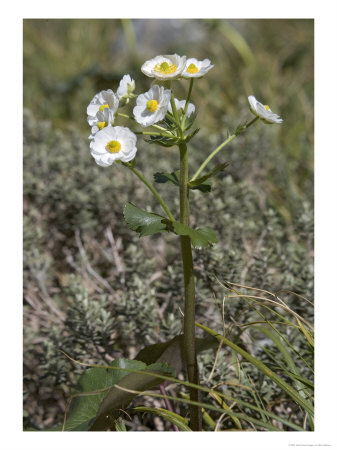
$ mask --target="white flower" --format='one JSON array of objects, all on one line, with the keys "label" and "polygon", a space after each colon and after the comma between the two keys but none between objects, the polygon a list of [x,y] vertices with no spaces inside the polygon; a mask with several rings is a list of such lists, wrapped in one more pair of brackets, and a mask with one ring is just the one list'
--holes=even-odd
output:
[{"label": "white flower", "polygon": [[189,58],[186,62],[185,68],[182,74],[183,79],[184,78],[198,78],[204,76],[210,69],[214,67],[211,63],[209,59],[204,59],[203,61],[199,61],[195,58]]},{"label": "white flower", "polygon": [[264,105],[261,103],[257,101],[255,97],[251,95],[248,99],[250,105],[250,109],[252,113],[261,119],[266,123],[270,124],[277,123],[281,123],[284,121],[277,114],[273,113],[269,106],[268,105]]},{"label": "white flower", "polygon": [[117,90],[117,95],[118,101],[122,99],[127,100],[135,89],[135,81],[127,74],[128,75],[124,75],[120,82],[119,86]]},{"label": "white flower", "polygon": [[96,115],[92,120],[93,125],[91,129],[91,134],[88,139],[93,139],[94,136],[97,132],[105,127],[113,124],[114,117],[114,113],[108,108],[105,108],[103,111],[99,110]]},{"label": "white flower", "polygon": [[[186,104],[186,100],[181,100],[180,102],[177,98],[174,99],[177,111],[180,110],[178,109],[184,110]],[[186,116],[189,117],[194,111],[195,113],[195,106],[191,103],[189,103],[187,109]],[[172,114],[172,107],[170,103],[167,110]]]},{"label": "white flower", "polygon": [[110,166],[115,161],[127,162],[133,160],[137,152],[136,143],[136,135],[126,127],[118,126],[115,127],[107,126],[95,134],[94,138],[90,143],[90,151],[97,164],[104,167]]},{"label": "white flower", "polygon": [[93,126],[95,123],[95,118],[98,112],[99,111],[103,111],[106,107],[110,110],[113,116],[117,110],[119,105],[119,102],[117,97],[111,89],[104,91],[104,90],[95,95],[90,103],[87,108],[87,113],[88,117],[87,119],[90,126]]},{"label": "white flower", "polygon": [[186,60],[186,56],[181,57],[176,54],[172,55],[160,55],[153,58],[147,61],[142,65],[141,70],[144,74],[152,78],[155,78],[159,80],[168,80],[175,79],[180,77],[185,67]]},{"label": "white flower", "polygon": [[153,85],[149,91],[145,93],[138,96],[136,101],[137,105],[133,108],[133,113],[137,122],[144,127],[149,126],[161,120],[165,117],[170,102],[171,92],[170,90],[165,90],[163,86]]}]

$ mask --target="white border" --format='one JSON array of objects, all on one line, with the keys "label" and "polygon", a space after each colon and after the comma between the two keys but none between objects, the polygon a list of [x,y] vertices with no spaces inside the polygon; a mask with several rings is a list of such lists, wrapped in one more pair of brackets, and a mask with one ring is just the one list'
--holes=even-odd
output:
[{"label": "white border", "polygon": [[[1,245],[2,253],[0,272],[2,276],[1,353],[1,387],[2,394],[0,423],[2,448],[8,450],[27,449],[38,450],[68,448],[92,449],[96,447],[111,448],[117,445],[127,449],[178,448],[185,446],[197,449],[216,444],[220,449],[287,449],[290,444],[329,445],[336,449],[336,350],[336,290],[334,284],[337,273],[336,205],[337,183],[337,159],[335,130],[337,122],[336,107],[336,87],[337,73],[336,66],[337,18],[335,1],[305,1],[283,0],[282,2],[241,0],[237,2],[210,0],[206,2],[156,1],[107,2],[97,3],[84,0],[77,2],[59,0],[55,2],[35,1],[6,2],[6,9],[2,8],[1,27],[1,77],[3,118],[2,127],[1,191],[2,197]],[[25,433],[21,432],[22,416],[22,342],[21,298],[22,294],[21,270],[22,200],[22,155],[21,120],[22,98],[22,18],[70,18],[208,18],[315,18],[315,220],[316,234],[316,326],[318,349],[316,356],[316,389],[317,407],[316,431],[312,433],[293,432],[281,433],[200,433],[187,434],[165,433],[165,439],[158,433],[130,433],[126,434],[92,433]]]}]

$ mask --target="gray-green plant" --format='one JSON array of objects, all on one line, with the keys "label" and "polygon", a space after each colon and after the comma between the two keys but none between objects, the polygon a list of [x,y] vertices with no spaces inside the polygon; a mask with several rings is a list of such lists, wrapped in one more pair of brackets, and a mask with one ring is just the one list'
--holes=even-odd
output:
[{"label": "gray-green plant", "polygon": [[[245,278],[244,283],[272,290],[287,286],[308,296],[312,295],[312,275],[310,258],[305,239],[311,240],[312,211],[299,200],[291,205],[298,213],[297,217],[305,216],[305,222],[292,218],[297,229],[290,230],[285,225],[277,204],[269,204],[269,210],[261,204],[259,187],[245,182],[245,172],[253,158],[253,152],[246,152],[247,162],[241,169],[240,178],[233,168],[238,166],[243,150],[236,146],[230,171],[235,177],[222,172],[213,178],[213,191],[206,197],[201,191],[190,190],[198,205],[193,211],[193,221],[203,226],[209,226],[206,215],[212,218],[221,247],[217,245],[205,251],[194,251],[198,294],[197,314],[211,313],[209,305],[216,303],[221,306],[220,288],[214,280],[214,275],[240,281],[240,277]],[[81,266],[81,259],[76,253],[77,249],[73,242],[74,231],[80,230],[92,264],[96,265],[95,269],[125,296],[125,303],[121,301],[121,310],[127,305],[137,321],[137,308],[135,302],[138,295],[130,282],[132,273],[127,276],[127,286],[123,286],[114,270],[110,270],[107,261],[100,260],[90,244],[90,238],[96,240],[105,234],[105,227],[112,223],[113,231],[124,239],[126,268],[135,267],[140,276],[138,282],[147,301],[154,297],[145,295],[149,290],[146,281],[156,267],[147,262],[147,267],[142,266],[142,253],[137,242],[125,228],[115,225],[123,219],[117,205],[105,201],[99,191],[107,191],[111,185],[110,176],[103,170],[97,170],[87,162],[85,146],[75,132],[66,136],[60,136],[56,146],[45,137],[54,133],[49,124],[46,134],[34,142],[28,134],[26,166],[39,184],[32,185],[29,194],[30,205],[38,204],[37,210],[30,210],[26,231],[32,230],[32,240],[28,235],[27,278],[40,272],[39,280],[50,283],[58,269],[58,257],[51,259],[54,248],[70,248],[77,267]],[[169,303],[169,312],[178,299],[183,286],[180,264],[174,257],[174,236],[165,238],[168,260],[161,270],[161,276],[151,284],[156,293],[175,300]],[[242,335],[235,328],[253,312],[238,299],[225,303],[225,316],[228,323],[233,315],[236,325],[231,326],[232,339],[243,344]],[[122,203],[130,196],[140,202],[146,195],[134,181],[114,171],[114,184],[123,181],[124,189],[119,191]],[[58,295],[50,293],[55,302],[69,307],[69,320],[63,341],[75,331],[83,334],[83,343],[87,340],[86,331],[71,324],[76,320],[76,303],[67,302],[65,292]],[[114,356],[122,343],[124,352],[128,349],[128,341],[123,336],[123,325],[131,327],[124,315],[120,313],[118,334],[113,349]],[[90,304],[100,298],[98,285],[95,296],[82,294],[84,308],[88,309],[88,324],[99,320]],[[53,213],[49,218],[50,229],[45,222],[38,222],[44,234],[40,234],[38,244],[34,236],[36,221],[46,204]],[[148,328],[140,323],[138,339],[143,339],[145,344],[155,342],[156,336],[150,330],[158,319],[152,309],[154,320]],[[203,136],[190,142],[198,151],[197,155],[190,155],[191,162],[200,165],[202,152],[201,144],[207,140],[202,128],[198,136]],[[259,147],[264,155],[269,136],[267,132],[261,137],[262,126],[250,142]],[[103,297],[107,294],[110,302],[102,303],[114,318],[120,297],[104,292]],[[305,308],[305,302],[297,301],[295,296],[288,294],[289,300],[299,313],[310,314],[311,309]],[[225,363],[218,357],[213,379],[221,373],[227,374],[228,354],[226,350]],[[65,364],[66,359],[57,351],[45,358],[43,367],[52,366],[53,359]],[[204,372],[203,359],[212,360],[212,353],[204,351],[199,357],[202,376]],[[85,352],[75,353],[75,337],[71,351],[65,350],[78,360],[84,360]],[[175,205],[173,184],[167,185],[167,193],[170,203]],[[161,249],[163,240],[159,238],[145,238],[156,248]],[[169,331],[160,325],[160,336],[169,341]],[[51,161],[45,171],[40,173],[40,160]],[[146,197],[146,201],[150,211],[156,211],[156,204]],[[45,335],[59,334],[62,329],[42,330]],[[73,179],[69,174],[69,166],[75,167],[79,174]],[[261,395],[270,396],[270,390],[265,391],[269,383],[263,383]],[[96,195],[92,196],[96,180],[99,175],[99,188]],[[303,345],[303,341],[295,333],[292,337],[295,343]],[[148,172],[148,167],[139,159],[137,166]],[[249,377],[253,382],[258,383],[249,365]],[[263,353],[264,361],[271,362],[271,353]],[[234,395],[241,397],[245,391],[237,387]],[[282,176],[276,170],[276,183],[283,182]],[[252,247],[253,257],[249,256],[245,241]],[[31,251],[36,243],[40,246],[40,257],[36,251]],[[69,214],[66,221],[62,215],[65,207]],[[133,300],[127,303],[128,287]],[[68,173],[61,181],[57,180],[62,172]],[[87,355],[93,356],[95,351],[88,347]],[[68,377],[71,372],[68,367],[62,372]],[[149,150],[150,155],[156,156],[153,145]],[[48,123],[39,123],[38,128],[48,127]],[[179,320],[175,320],[175,328],[179,333]],[[172,156],[166,153],[167,161],[173,161]],[[292,192],[287,201],[297,198]],[[36,265],[32,260],[39,257],[41,261]],[[280,151],[278,162],[284,165]],[[177,412],[184,405],[176,403]],[[104,239],[100,244],[109,249]],[[272,393],[276,395],[277,387],[273,388]],[[266,163],[260,159],[261,167]],[[221,194],[225,186],[226,195]],[[58,286],[50,292],[60,290]],[[42,261],[46,256],[49,263]],[[116,331],[117,323],[111,328]],[[261,240],[260,234],[266,228]],[[42,185],[45,178],[49,182]],[[219,153],[216,158],[220,164]],[[86,295],[91,301],[85,301]],[[220,318],[212,315],[216,321]],[[35,168],[32,158],[36,161]],[[214,202],[209,201],[210,195]]]},{"label": "gray-green plant", "polygon": [[[128,74],[122,80],[116,95],[110,90],[98,93],[88,107],[88,121],[92,128],[90,150],[98,165],[108,167],[114,162],[127,168],[142,181],[160,204],[166,216],[143,210],[131,203],[127,203],[124,210],[124,218],[130,229],[139,233],[141,237],[164,232],[179,235],[183,267],[184,291],[183,334],[179,340],[174,339],[165,344],[157,344],[144,348],[132,363],[116,360],[114,365],[95,367],[84,373],[79,382],[80,392],[72,396],[72,403],[64,421],[63,430],[103,429],[108,426],[121,429],[117,421],[120,409],[126,407],[134,396],[159,383],[159,379],[169,379],[173,369],[165,365],[168,351],[172,353],[173,342],[177,344],[181,360],[187,369],[189,396],[184,401],[190,405],[190,418],[188,424],[176,414],[167,410],[159,412],[181,429],[197,431],[202,429],[202,408],[206,406],[201,402],[197,355],[195,331],[195,283],[192,247],[200,250],[217,243],[216,233],[208,227],[190,228],[190,191],[197,190],[205,194],[212,190],[210,179],[227,168],[228,162],[222,163],[205,173],[204,169],[222,149],[259,119],[270,124],[283,122],[280,118],[270,110],[269,106],[261,104],[252,95],[248,98],[251,110],[255,116],[251,121],[241,124],[212,152],[205,159],[192,177],[189,176],[188,143],[198,134],[199,128],[191,130],[196,116],[194,106],[190,102],[194,81],[207,73],[212,67],[209,60],[199,61],[176,55],[167,55],[154,58],[143,64],[142,71],[157,81],[146,94],[134,95],[135,83]],[[155,173],[154,179],[158,184],[171,183],[179,188],[180,217],[178,221],[156,188],[137,167],[135,157],[137,151],[135,134],[143,135],[147,143],[167,147],[178,147],[180,166],[178,171]],[[252,364],[275,383],[305,410],[312,426],[313,409],[309,400],[253,356],[230,341],[204,325],[196,324],[213,337],[225,343],[235,352]],[[185,78],[189,79],[188,93],[184,105],[174,98],[173,82]],[[250,416],[250,422],[256,425],[264,424],[267,429],[275,429],[269,420],[273,415],[266,411],[261,412],[262,404],[257,401],[258,394],[253,396],[257,406],[249,407],[259,411],[262,421]],[[143,127],[153,127],[155,131],[134,131],[116,124],[119,117],[135,120]],[[137,96],[137,104],[134,109],[134,117],[117,112],[120,103],[126,104]],[[246,415],[234,412],[227,405],[225,409],[237,426],[241,427],[240,419],[246,420]],[[278,346],[293,371],[294,366],[287,350],[277,341]],[[305,336],[310,336],[310,332],[304,327],[301,316],[293,312]],[[85,316],[81,316],[80,309],[74,312],[80,328]],[[125,374],[115,381],[114,374],[116,370]],[[103,314],[108,327],[112,320],[107,314]],[[285,424],[296,429],[301,429],[296,425],[283,420]],[[140,408],[139,411],[153,412],[152,408]],[[223,394],[217,392],[211,392],[216,399]],[[269,336],[271,332],[260,330]],[[279,307],[277,301],[269,300]],[[207,406],[211,409],[216,410],[215,406]],[[95,343],[95,334],[91,338]],[[168,400],[171,396],[162,396]],[[287,306],[287,312],[292,310]]]},{"label": "gray-green plant", "polygon": [[[59,349],[81,361],[89,356],[96,362],[108,363],[104,356],[109,347],[99,353],[86,331],[86,326],[96,327],[95,335],[104,335],[99,316],[99,308],[109,310],[114,322],[109,332],[116,336],[111,348],[114,354],[127,349],[130,344],[123,336],[126,329],[138,334],[136,343],[153,344],[157,338],[152,331],[158,323],[161,337],[168,340],[173,327],[179,333],[179,322],[172,313],[177,306],[183,284],[179,261],[175,259],[165,268],[158,280],[154,282],[155,291],[153,299],[159,294],[171,299],[165,320],[173,320],[169,328],[156,316],[154,303],[149,302],[149,288],[147,282],[156,268],[156,262],[145,258],[136,243],[129,245],[123,256],[128,267],[137,267],[137,273],[133,273],[134,284],[129,275],[127,285],[122,283],[116,270],[111,272],[114,278],[110,283],[115,286],[116,293],[113,310],[102,296],[86,293],[81,284],[81,278],[69,279],[71,289],[63,290],[62,295],[71,299],[64,328],[61,324],[41,331],[45,337],[44,348],[39,349],[39,345],[29,343],[36,339],[29,328],[25,328],[26,351],[24,356],[40,360],[40,369],[44,375],[38,382],[47,396],[54,396],[64,386],[75,383],[77,374],[81,373],[80,365],[75,366],[75,372]],[[220,325],[219,318],[210,308],[213,303],[212,295],[216,295],[221,306],[221,287],[214,280],[215,274],[220,278],[237,278],[245,267],[243,255],[242,238],[258,243],[261,231],[266,227],[263,245],[256,248],[254,259],[246,275],[246,281],[254,285],[269,288],[273,286],[288,286],[306,295],[311,296],[312,275],[310,257],[308,249],[301,240],[296,244],[288,240],[287,230],[272,209],[265,212],[261,210],[257,191],[243,182],[235,184],[229,175],[223,178],[214,178],[213,191],[216,201],[209,203],[201,191],[195,193],[201,208],[193,213],[205,225],[205,216],[210,214],[216,219],[213,223],[222,247],[214,246],[205,252],[197,251],[195,255],[198,291],[197,314],[199,318],[205,315]],[[29,225],[39,213],[30,208],[25,229],[25,246],[26,288],[38,278],[38,267],[44,267],[44,278],[48,287],[57,268],[50,258],[46,266],[45,240],[44,235],[48,235],[48,228],[36,234],[36,226]],[[306,242],[312,241],[312,214],[308,206],[299,204],[298,220],[295,220],[299,235],[304,237]],[[32,157],[39,155],[45,148],[43,141],[36,142],[32,135],[40,135],[27,111],[26,125],[31,121],[33,133],[26,133],[26,167],[32,163]],[[251,319],[252,311],[239,300],[225,302],[225,313],[226,321],[233,317],[236,323]],[[207,378],[212,368],[214,357],[210,351],[199,354],[199,363],[202,379]],[[264,380],[260,392],[264,399],[275,401],[282,398],[282,391]],[[65,160],[64,171],[72,163],[73,153],[61,147],[60,153],[47,152],[45,158]],[[219,382],[228,372],[227,356],[224,360],[218,358],[212,381]],[[53,188],[53,179],[39,191],[29,190],[29,196],[35,195],[32,200],[43,207],[48,188]],[[295,296],[288,294],[289,303],[301,314],[310,319],[310,311],[303,301],[297,302]],[[248,390],[228,385],[234,396],[249,402],[253,399]],[[293,333],[292,338],[295,347],[305,351],[305,344],[300,333]],[[62,202],[67,202],[71,209],[71,201],[81,201],[70,196],[78,189],[75,184],[69,191],[69,195],[62,198]],[[86,184],[80,188],[85,192],[82,207],[84,213],[91,193]],[[34,378],[26,377],[26,388],[32,399],[33,394]],[[82,178],[87,176],[91,164],[84,157]],[[269,364],[274,362],[263,351],[259,356]],[[85,230],[97,239],[97,226]],[[246,367],[251,377],[259,383],[259,377],[253,373],[251,367]],[[27,181],[31,186],[33,170],[37,169],[34,162]],[[100,181],[109,186],[109,178],[103,176]],[[38,256],[37,250],[42,256],[39,263],[32,263]],[[137,308],[141,294],[146,300]],[[43,180],[36,172],[36,178],[41,186]],[[243,205],[230,199],[244,199]],[[260,266],[259,260],[268,256],[265,262]],[[233,340],[241,339],[240,334],[234,335]],[[256,219],[244,228],[251,217]],[[104,235],[104,226],[100,225],[100,233]],[[266,274],[264,267],[269,268],[271,274]],[[220,196],[224,188],[227,196]],[[53,298],[59,305],[58,295]],[[166,249],[171,253],[169,241]],[[83,324],[84,313],[88,319]],[[119,233],[123,233],[123,228],[119,227]],[[104,266],[101,261],[100,266],[105,272]],[[75,182],[68,176],[69,183]],[[177,410],[184,406],[177,404]],[[68,141],[63,136],[61,142]],[[58,232],[62,237],[62,227]],[[174,186],[170,185],[172,193]],[[61,242],[66,242],[64,236]],[[144,316],[138,314],[144,311]]]}]

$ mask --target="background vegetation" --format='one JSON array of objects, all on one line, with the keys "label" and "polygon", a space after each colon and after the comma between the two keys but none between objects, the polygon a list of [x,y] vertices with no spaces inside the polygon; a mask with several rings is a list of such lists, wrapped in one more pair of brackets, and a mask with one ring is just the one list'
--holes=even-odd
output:
[{"label": "background vegetation", "polygon": [[[218,154],[213,164],[230,160],[229,168],[214,180],[212,193],[206,195],[193,190],[191,220],[201,226],[212,226],[220,242],[210,250],[195,253],[197,284],[197,319],[212,328],[225,331],[265,362],[276,368],[277,347],[272,340],[244,325],[257,320],[258,314],[243,298],[226,296],[225,281],[274,292],[288,290],[313,300],[313,20],[188,20],[24,20],[24,396],[24,426],[42,429],[62,421],[66,399],[82,368],[75,366],[62,355],[60,349],[82,362],[107,363],[118,357],[133,358],[143,346],[168,340],[181,332],[182,280],[178,246],[175,237],[159,235],[140,239],[124,224],[122,213],[126,200],[140,207],[159,212],[157,205],[142,185],[125,170],[97,167],[89,152],[86,107],[98,91],[109,88],[116,90],[122,76],[128,72],[136,81],[137,94],[149,89],[150,81],[140,71],[141,63],[155,55],[175,53],[200,59],[209,58],[215,66],[206,77],[195,83],[192,99],[198,110],[197,125],[202,129],[191,142],[190,165],[196,169],[210,152],[240,123],[252,117],[247,104],[248,95],[253,94],[285,119],[281,126],[255,125]],[[242,366],[250,391],[227,386],[227,391],[248,401],[257,387],[263,404],[284,417],[295,414],[299,423],[303,418],[276,388],[265,382],[253,368]],[[178,169],[176,148],[165,149],[150,145],[138,139],[137,165],[150,179],[154,172]],[[230,348],[221,347],[216,360],[214,352],[203,352],[199,358],[202,376],[210,387],[234,376],[236,368]],[[313,324],[313,307],[300,297],[284,291],[283,298],[293,311]],[[170,429],[170,425],[158,417],[139,415],[139,421],[127,422],[128,429],[158,430]],[[312,359],[304,339],[290,327],[282,328],[297,353]],[[164,194],[173,210],[178,206],[177,192],[170,184]],[[234,427],[232,420],[216,417],[222,430]],[[181,100],[186,94],[187,83],[179,82],[176,95]],[[311,379],[312,373],[299,361],[301,375]],[[155,406],[164,406],[159,399],[148,401]],[[182,415],[185,408],[181,405],[176,407]]]}]

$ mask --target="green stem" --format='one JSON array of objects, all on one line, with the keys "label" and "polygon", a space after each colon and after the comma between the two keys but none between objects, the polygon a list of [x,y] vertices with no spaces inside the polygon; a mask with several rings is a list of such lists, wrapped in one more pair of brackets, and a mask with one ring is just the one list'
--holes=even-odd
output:
[{"label": "green stem", "polygon": [[193,86],[194,78],[191,78],[187,97],[185,105],[183,112],[182,127],[183,131],[184,130],[186,115],[187,112],[190,99]]},{"label": "green stem", "polygon": [[181,128],[178,114],[175,103],[174,96],[172,90],[171,91],[171,98],[170,100],[172,109],[172,113],[174,118],[177,125],[180,138],[184,138],[183,132]]},{"label": "green stem", "polygon": [[[135,118],[126,114],[120,113],[116,113],[115,115],[117,116],[126,118],[131,120],[135,120]],[[151,126],[162,131],[166,131],[167,133],[167,129],[158,125],[154,124],[151,124],[153,125],[149,125]]]},{"label": "green stem", "polygon": [[253,119],[240,129],[240,131],[230,136],[212,152],[206,159],[195,173],[191,179],[190,181],[193,181],[198,177],[205,167],[218,152],[229,143],[237,136],[247,129],[250,126],[260,118],[256,117]]},{"label": "green stem", "polygon": [[[188,379],[190,383],[199,384],[195,344],[195,288],[194,271],[191,244],[191,240],[189,236],[180,236],[184,276],[184,293],[185,297],[184,310],[184,355],[187,367]],[[179,144],[180,154],[180,222],[188,227],[189,224],[189,200],[188,177],[188,163],[187,146],[184,141]],[[190,425],[192,430],[197,431],[201,430],[202,424],[201,415],[201,411],[199,407],[195,405],[190,405]],[[199,401],[199,395],[197,390],[190,388],[190,398],[194,401]]]},{"label": "green stem", "polygon": [[143,174],[134,167],[133,168],[131,163],[123,163],[123,165],[127,167],[144,183],[157,199],[165,212],[171,221],[175,221],[175,220],[171,212],[160,195],[154,187],[146,178]]},{"label": "green stem", "polygon": [[179,120],[179,119],[176,107],[175,102],[174,96],[172,90],[171,92],[171,97],[170,101],[172,109],[172,113],[174,117],[178,124]]},{"label": "green stem", "polygon": [[156,132],[148,132],[138,131],[134,131],[134,134],[139,135],[146,135],[157,136],[168,137],[172,138],[173,137],[172,134],[168,134]]},{"label": "green stem", "polygon": [[116,114],[114,115],[121,117],[127,118],[133,120],[135,120],[135,118],[130,116],[126,114],[116,112]]},{"label": "green stem", "polygon": [[162,131],[166,131],[167,133],[167,129],[161,126],[155,124],[151,124],[153,125],[149,125],[157,129]]}]

